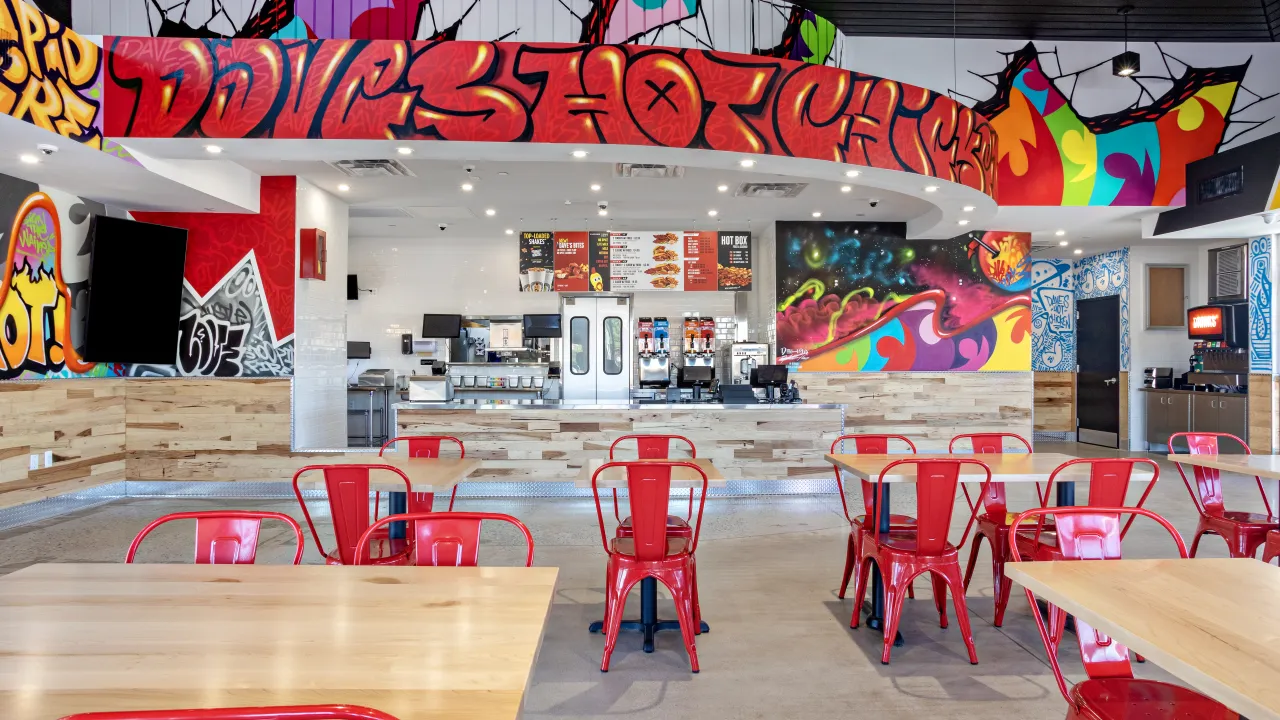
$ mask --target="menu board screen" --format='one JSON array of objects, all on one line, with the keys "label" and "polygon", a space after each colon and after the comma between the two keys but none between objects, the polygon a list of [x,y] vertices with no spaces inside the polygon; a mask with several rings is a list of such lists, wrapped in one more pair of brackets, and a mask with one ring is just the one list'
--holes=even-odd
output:
[{"label": "menu board screen", "polygon": [[554,266],[553,250],[553,233],[548,231],[521,231],[519,238],[519,253],[520,291],[525,292],[542,292],[551,291]]},{"label": "menu board screen", "polygon": [[740,291],[752,288],[751,237],[749,232],[681,231],[660,232],[648,231],[604,232],[563,231],[559,232],[521,232],[520,237],[521,291],[593,292],[616,291]]},{"label": "menu board screen", "polygon": [[749,232],[718,232],[717,265],[718,289],[724,291],[748,291],[752,289],[752,273],[751,236]]}]

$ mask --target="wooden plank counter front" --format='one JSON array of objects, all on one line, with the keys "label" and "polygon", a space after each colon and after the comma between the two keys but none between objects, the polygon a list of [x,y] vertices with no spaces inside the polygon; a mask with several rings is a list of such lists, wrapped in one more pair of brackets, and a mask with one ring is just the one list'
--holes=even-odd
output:
[{"label": "wooden plank counter front", "polygon": [[[468,480],[517,482],[574,481],[587,460],[607,460],[611,443],[623,434],[683,434],[695,443],[699,458],[710,459],[727,480],[831,480],[833,470],[822,458],[843,428],[844,405],[619,405],[615,406],[503,405],[460,406],[455,404],[403,403],[396,406],[396,435],[454,435],[466,444],[467,459],[478,458],[483,464]],[[635,445],[620,449],[620,459],[635,458]],[[688,457],[681,444],[673,444],[673,458]]]},{"label": "wooden plank counter front", "polygon": [[7,720],[56,720],[68,714],[93,711],[340,703],[370,706],[404,720],[471,718],[514,720],[518,715],[543,634],[557,575],[556,568],[478,568],[127,564],[38,564],[0,578],[0,716]]}]

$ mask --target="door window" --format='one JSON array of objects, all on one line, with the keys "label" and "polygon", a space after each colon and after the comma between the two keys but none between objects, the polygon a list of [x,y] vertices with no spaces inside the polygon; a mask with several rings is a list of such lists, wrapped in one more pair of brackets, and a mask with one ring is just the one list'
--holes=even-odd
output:
[{"label": "door window", "polygon": [[622,320],[618,316],[605,317],[603,328],[603,370],[606,375],[618,375],[622,373],[623,367],[623,361]]},{"label": "door window", "polygon": [[589,342],[590,322],[587,317],[578,316],[571,319],[569,331],[570,345],[570,372],[575,375],[585,375],[590,371],[589,350]]}]

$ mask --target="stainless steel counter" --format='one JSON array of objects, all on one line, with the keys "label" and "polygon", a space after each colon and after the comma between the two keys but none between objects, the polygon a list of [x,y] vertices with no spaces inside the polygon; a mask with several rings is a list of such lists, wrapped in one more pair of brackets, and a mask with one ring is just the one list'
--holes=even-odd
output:
[{"label": "stainless steel counter", "polygon": [[441,409],[458,410],[532,410],[565,411],[580,410],[589,411],[612,410],[625,411],[648,410],[660,411],[669,410],[831,410],[847,408],[845,404],[751,404],[665,403],[626,404],[585,404],[550,402],[534,404],[520,404],[505,402],[462,404],[455,402],[401,402],[393,406],[396,411]]},{"label": "stainless steel counter", "polygon": [[1151,388],[1143,387],[1138,389],[1139,391],[1146,392],[1171,393],[1201,395],[1208,395],[1230,397],[1248,397],[1248,392],[1231,393],[1229,392],[1215,392],[1200,390],[1170,389],[1166,388]]}]

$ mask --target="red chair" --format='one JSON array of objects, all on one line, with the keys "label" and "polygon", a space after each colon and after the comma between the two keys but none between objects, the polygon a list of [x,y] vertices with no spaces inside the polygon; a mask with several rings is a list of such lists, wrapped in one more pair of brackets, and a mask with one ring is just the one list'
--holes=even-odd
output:
[{"label": "red chair", "polygon": [[[708,484],[707,476],[699,466],[689,462],[673,461],[668,463],[612,462],[603,464],[592,474],[592,488],[603,546],[608,556],[605,613],[603,628],[606,638],[601,671],[608,672],[611,654],[615,648],[628,595],[635,585],[645,578],[654,578],[668,588],[676,606],[682,637],[689,655],[692,673],[700,672],[695,643],[695,631],[701,623],[698,611],[694,557],[699,537]],[[670,534],[666,518],[673,468],[691,468],[702,478],[702,489],[692,533],[688,538]],[[634,520],[632,537],[608,538],[598,490],[600,473],[612,468],[624,468],[627,478],[629,514]]]},{"label": "red chair", "polygon": [[[370,527],[370,474],[373,469],[395,473],[404,483],[407,492],[412,492],[411,481],[401,470],[392,466],[370,463],[366,464],[310,465],[300,469],[293,475],[293,488],[317,548],[330,565],[350,565],[356,562],[356,547],[362,535]],[[299,479],[304,473],[317,470],[323,473],[334,528],[336,548],[332,553],[325,551],[299,487]],[[411,546],[407,541],[380,539],[373,565],[402,565],[407,563]]]},{"label": "red chair", "polygon": [[[1060,465],[1052,472],[1040,498],[1041,507],[1048,506],[1048,502],[1058,475],[1072,466],[1087,465],[1090,471],[1087,507],[1129,507],[1140,509],[1153,489],[1159,477],[1159,467],[1154,461],[1144,458],[1076,458]],[[1054,527],[1041,519],[1034,531],[1010,532],[1009,538],[1015,538],[1022,556],[1038,560],[1059,560],[1063,557],[1057,546],[1058,539]],[[1152,476],[1146,490],[1135,505],[1127,506],[1125,502],[1134,467],[1140,464],[1148,466],[1152,471]],[[1137,515],[1133,515],[1120,532],[1120,538],[1123,539]]]},{"label": "red chair", "polygon": [[[1206,532],[1221,536],[1229,547],[1230,557],[1255,557],[1258,547],[1265,543],[1268,532],[1280,529],[1280,518],[1273,515],[1261,478],[1254,476],[1266,510],[1266,515],[1225,509],[1220,470],[1193,465],[1194,486],[1186,475],[1181,463],[1174,463],[1192,497],[1200,517],[1190,550],[1190,557],[1196,556],[1200,539]],[[1218,455],[1220,439],[1229,439],[1238,444],[1246,455],[1251,454],[1250,448],[1238,437],[1225,433],[1201,433],[1182,432],[1171,435],[1168,444],[1169,454],[1175,453],[1174,443],[1177,438],[1184,438],[1191,455]]]},{"label": "red chair", "polygon": [[[967,591],[974,573],[979,550],[983,539],[987,539],[991,547],[993,579],[994,626],[1001,627],[1007,606],[1012,583],[1004,574],[1004,566],[1009,558],[1007,524],[1008,509],[1004,482],[992,482],[987,492],[981,498],[983,512],[977,515],[977,531],[974,536],[964,578],[964,586]],[[969,440],[973,454],[1003,454],[1005,439],[1020,442],[1028,454],[1032,452],[1031,444],[1022,436],[1012,433],[957,434],[950,443],[947,451],[954,454],[957,441]],[[966,499],[971,508],[975,507],[967,487],[963,487]]]},{"label": "red chair", "polygon": [[344,705],[317,705],[313,706],[263,707],[205,709],[101,712],[78,714],[64,717],[60,720],[397,720],[393,716],[367,707]]},{"label": "red chair", "polygon": [[[1237,720],[1240,716],[1218,703],[1187,688],[1158,681],[1134,678],[1129,660],[1129,649],[1088,625],[1081,617],[1076,617],[1076,633],[1087,679],[1068,688],[1058,660],[1058,644],[1062,629],[1055,634],[1045,625],[1032,590],[1024,589],[1059,688],[1069,704],[1066,720],[1127,720],[1133,718],[1195,718],[1199,720]],[[1082,507],[1036,508],[1020,514],[1010,526],[1010,538],[1020,536],[1019,526],[1029,518],[1036,517],[1038,526],[1043,526],[1045,514],[1055,516],[1054,524],[1063,560],[1112,560],[1121,558],[1120,515],[1131,514],[1126,529],[1139,514],[1157,521],[1174,540],[1181,558],[1187,558],[1187,550],[1180,536],[1170,523],[1155,513],[1139,507]],[[1051,606],[1051,624],[1057,617],[1064,623],[1066,613]],[[1010,542],[1013,561],[1022,561],[1017,542]]]},{"label": "red chair", "polygon": [[[696,447],[692,441],[681,435],[660,435],[632,434],[619,437],[611,445],[609,451],[609,462],[616,462],[615,450],[620,443],[627,440],[636,440],[639,458],[643,460],[670,460],[670,444],[672,440],[683,442],[688,446],[691,458],[697,458]],[[689,495],[689,504],[687,517],[682,518],[676,515],[667,514],[668,534],[680,537],[690,537],[692,532],[690,521],[692,516],[695,491],[691,487]],[[616,537],[633,537],[633,532],[630,517],[624,518],[620,517],[617,489],[613,489],[613,500],[615,519],[618,523],[616,530]]]},{"label": "red chair", "polygon": [[[379,450],[379,457],[383,456],[389,447],[400,441],[406,442],[408,457],[433,458],[441,457],[441,445],[444,440],[457,444],[462,459],[466,457],[465,446],[461,440],[452,436],[397,436],[386,442]],[[433,511],[434,492],[419,493],[409,492],[406,499],[406,513],[429,512]],[[448,510],[452,511],[456,497],[458,487],[456,483],[452,490]],[[380,492],[375,494],[375,510],[374,519],[378,519],[378,507],[380,503]]]},{"label": "red chair", "polygon": [[[860,540],[865,528],[865,519],[874,513],[875,497],[875,483],[862,479],[861,485],[864,508],[864,515],[851,516],[847,502],[840,468],[833,464],[836,481],[845,517],[850,524],[851,529],[847,544],[846,560],[838,597],[844,599],[856,560],[860,554]],[[848,440],[853,440],[856,454],[889,454],[888,445],[891,440],[900,441],[910,448],[910,454],[916,454],[917,448],[907,436],[887,434],[849,434],[837,437],[831,444],[829,454],[836,454],[838,445]],[[889,522],[890,532],[913,530],[916,524],[915,517],[891,514]],[[914,597],[914,590],[909,585],[908,590],[909,597]]]},{"label": "red chair", "polygon": [[1268,533],[1265,541],[1263,555],[1263,561],[1268,563],[1280,556],[1280,531],[1274,530]]},{"label": "red chair", "polygon": [[296,548],[293,564],[300,565],[304,545],[301,530],[297,522],[287,515],[271,512],[225,510],[223,511],[185,512],[175,513],[160,517],[149,524],[134,538],[127,552],[125,563],[133,563],[137,551],[143,539],[159,526],[174,521],[192,519],[196,521],[196,540],[194,563],[199,564],[251,564],[255,563],[260,527],[264,519],[278,520],[289,526],[294,531]]},{"label": "red chair", "polygon": [[[917,523],[913,531],[881,535],[879,517],[887,510],[880,504],[876,507],[876,527],[862,539],[851,627],[857,627],[867,588],[871,561],[875,562],[884,581],[885,603],[882,663],[888,664],[901,617],[906,591],[915,578],[927,572],[931,575],[935,604],[940,616],[940,627],[948,626],[945,607],[946,589],[950,588],[961,631],[972,665],[978,662],[967,612],[958,556],[958,546],[947,541],[962,466],[967,464],[980,466],[987,473],[980,490],[985,497],[992,477],[990,467],[977,459],[903,459],[886,465],[875,483],[875,497],[880,497],[885,477],[897,466],[911,465],[915,467],[917,478],[916,485]],[[971,515],[959,544],[963,546],[975,520]]]},{"label": "red chair", "polygon": [[533,567],[534,544],[528,528],[519,520],[509,515],[494,513],[461,512],[427,513],[390,515],[377,521],[364,532],[356,546],[356,565],[374,564],[363,560],[368,557],[368,545],[375,540],[379,530],[391,522],[407,521],[413,529],[412,553],[409,558],[409,565],[436,567],[477,567],[481,526],[485,520],[501,521],[515,526],[524,536],[527,547],[526,567]]}]

